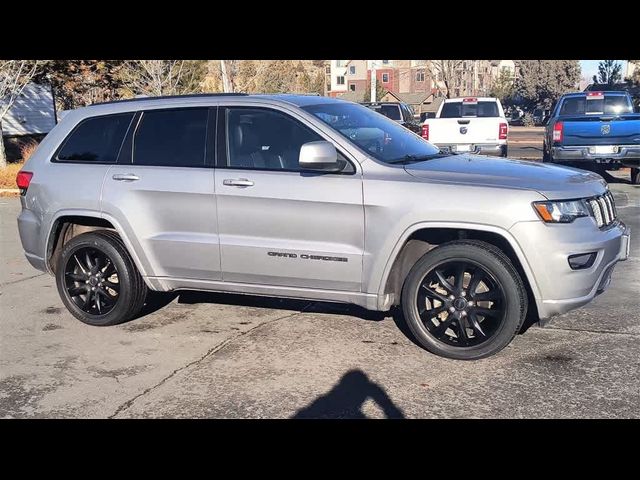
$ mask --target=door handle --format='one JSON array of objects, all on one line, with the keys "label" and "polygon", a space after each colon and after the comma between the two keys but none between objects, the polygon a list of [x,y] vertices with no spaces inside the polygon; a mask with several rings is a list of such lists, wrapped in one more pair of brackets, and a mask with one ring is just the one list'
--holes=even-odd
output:
[{"label": "door handle", "polygon": [[239,178],[241,179],[224,179],[223,181],[223,185],[229,186],[248,187],[253,186],[254,182],[250,180],[243,178]]},{"label": "door handle", "polygon": [[138,176],[134,174],[115,174],[112,176],[113,180],[120,181],[135,181],[140,180]]}]

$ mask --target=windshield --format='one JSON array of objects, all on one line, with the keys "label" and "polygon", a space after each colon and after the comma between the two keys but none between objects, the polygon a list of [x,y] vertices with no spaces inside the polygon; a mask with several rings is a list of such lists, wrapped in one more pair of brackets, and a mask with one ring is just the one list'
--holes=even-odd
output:
[{"label": "windshield", "polygon": [[633,109],[631,104],[627,97],[623,95],[607,95],[605,96],[594,96],[590,98],[584,97],[572,97],[566,98],[563,102],[559,115],[562,116],[603,114],[610,115],[629,113],[633,113]]},{"label": "windshield", "polygon": [[481,101],[473,103],[453,102],[445,102],[440,114],[440,118],[482,117],[499,117],[499,113],[497,103],[494,101]]},{"label": "windshield", "polygon": [[379,161],[387,163],[394,163],[402,161],[417,161],[439,155],[439,149],[422,138],[399,124],[361,105],[350,103],[328,103],[307,106],[302,108],[311,113]]},{"label": "windshield", "polygon": [[375,111],[393,120],[401,120],[399,105],[390,105],[386,104],[384,105],[365,105],[370,109]]}]

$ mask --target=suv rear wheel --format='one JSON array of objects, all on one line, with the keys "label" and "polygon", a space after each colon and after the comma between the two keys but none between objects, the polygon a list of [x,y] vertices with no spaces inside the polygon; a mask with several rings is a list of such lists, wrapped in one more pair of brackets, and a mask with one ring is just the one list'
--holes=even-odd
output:
[{"label": "suv rear wheel", "polygon": [[100,230],[79,235],[71,239],[63,248],[56,271],[56,282],[61,299],[71,314],[84,323],[96,326],[106,326],[118,324],[130,319],[138,313],[144,304],[147,292],[147,288],[119,236],[114,231]]},{"label": "suv rear wheel", "polygon": [[523,324],[527,309],[527,294],[520,276],[506,255],[496,247],[484,242],[468,240],[446,243],[428,252],[413,266],[404,283],[401,299],[405,319],[416,340],[427,350],[443,357],[465,360],[474,360],[493,355],[509,344]]},{"label": "suv rear wheel", "polygon": [[630,170],[630,178],[631,184],[636,185],[640,184],[640,168],[636,167],[631,167]]}]

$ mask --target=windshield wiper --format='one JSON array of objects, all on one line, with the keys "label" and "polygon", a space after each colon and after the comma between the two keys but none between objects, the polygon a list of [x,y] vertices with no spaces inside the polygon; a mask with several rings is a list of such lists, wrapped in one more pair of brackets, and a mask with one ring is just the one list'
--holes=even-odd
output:
[{"label": "windshield wiper", "polygon": [[419,162],[429,160],[436,158],[440,158],[452,155],[451,153],[440,151],[439,153],[428,155],[406,155],[400,158],[391,160],[385,163],[392,164],[405,164]]}]

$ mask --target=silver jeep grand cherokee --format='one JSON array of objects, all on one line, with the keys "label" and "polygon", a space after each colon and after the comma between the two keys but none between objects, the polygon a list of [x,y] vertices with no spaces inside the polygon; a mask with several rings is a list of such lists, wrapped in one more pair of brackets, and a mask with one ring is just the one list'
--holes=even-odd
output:
[{"label": "silver jeep grand cherokee", "polygon": [[615,264],[628,256],[629,231],[617,218],[615,204],[605,181],[599,175],[575,169],[507,159],[445,154],[419,136],[363,106],[330,98],[288,95],[202,95],[128,100],[91,106],[70,112],[48,135],[17,177],[23,208],[17,222],[26,256],[35,268],[54,274],[62,301],[74,316],[90,325],[113,325],[134,317],[143,307],[148,290],[163,292],[188,289],[347,302],[383,312],[398,304],[416,340],[428,351],[455,359],[477,359],[499,352],[529,322],[545,323],[549,318],[585,304],[608,287]]}]

